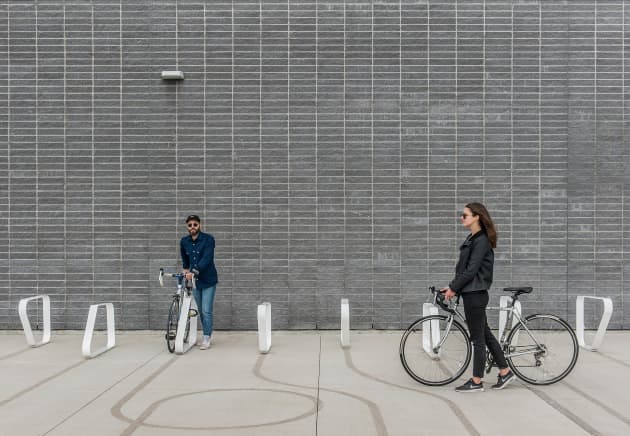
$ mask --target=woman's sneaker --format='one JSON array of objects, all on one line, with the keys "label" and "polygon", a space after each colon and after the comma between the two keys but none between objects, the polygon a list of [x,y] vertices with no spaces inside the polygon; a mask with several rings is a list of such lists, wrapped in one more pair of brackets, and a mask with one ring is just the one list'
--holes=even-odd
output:
[{"label": "woman's sneaker", "polygon": [[483,392],[484,390],[483,384],[482,382],[478,384],[474,382],[471,377],[467,382],[460,386],[456,388],[455,389],[456,392]]},{"label": "woman's sneaker", "polygon": [[492,389],[502,389],[506,387],[515,377],[512,371],[510,371],[505,375],[503,376],[499,375],[496,384],[492,385]]}]

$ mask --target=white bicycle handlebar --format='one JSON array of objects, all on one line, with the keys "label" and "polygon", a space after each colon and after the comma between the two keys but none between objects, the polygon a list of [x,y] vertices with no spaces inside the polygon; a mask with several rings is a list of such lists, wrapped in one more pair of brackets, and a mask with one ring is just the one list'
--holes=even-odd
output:
[{"label": "white bicycle handlebar", "polygon": [[[159,277],[159,282],[161,287],[164,287],[164,284],[163,277],[167,276],[168,277],[173,277],[178,279],[179,280],[186,277],[184,273],[165,273],[163,268],[160,268]],[[193,274],[191,281],[192,287],[196,289],[196,276]]]}]

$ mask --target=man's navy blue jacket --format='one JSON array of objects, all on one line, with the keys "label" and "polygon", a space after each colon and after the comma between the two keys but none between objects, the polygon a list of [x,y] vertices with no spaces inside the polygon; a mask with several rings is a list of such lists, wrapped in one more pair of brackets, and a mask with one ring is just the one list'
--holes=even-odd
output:
[{"label": "man's navy blue jacket", "polygon": [[218,281],[217,271],[214,262],[215,239],[212,235],[200,232],[195,242],[190,235],[183,237],[180,242],[180,248],[183,267],[197,274],[197,288],[202,289],[216,285]]}]

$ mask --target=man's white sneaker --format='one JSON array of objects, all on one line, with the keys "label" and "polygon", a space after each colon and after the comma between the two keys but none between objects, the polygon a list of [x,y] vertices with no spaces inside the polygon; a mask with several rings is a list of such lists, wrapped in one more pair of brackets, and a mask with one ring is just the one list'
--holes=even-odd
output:
[{"label": "man's white sneaker", "polygon": [[210,336],[205,336],[204,334],[203,339],[199,349],[203,350],[207,350],[206,349],[210,348]]}]

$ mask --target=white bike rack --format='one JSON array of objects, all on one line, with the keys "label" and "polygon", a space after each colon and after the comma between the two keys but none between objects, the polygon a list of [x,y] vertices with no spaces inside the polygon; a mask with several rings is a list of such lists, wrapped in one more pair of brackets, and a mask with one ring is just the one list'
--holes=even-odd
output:
[{"label": "white bike rack", "polygon": [[[428,322],[422,322],[422,342],[424,351],[433,359],[438,359],[440,352],[436,353],[433,351],[434,345],[438,344],[441,338],[439,327],[439,320],[435,319]],[[432,303],[424,303],[422,316],[424,317],[438,314],[438,307]]]},{"label": "white bike rack", "polygon": [[[32,347],[38,347],[47,343],[50,342],[51,336],[51,320],[50,299],[48,295],[39,295],[31,297],[24,298],[19,301],[18,310],[19,315],[26,339],[28,345]],[[37,299],[42,299],[43,317],[43,333],[41,341],[37,342],[34,337],[29,319],[28,320],[27,307],[28,303]]]},{"label": "white bike rack", "polygon": [[[501,296],[500,299],[499,326],[499,330],[498,337],[501,338],[504,330],[506,327],[507,319],[509,310],[508,308],[512,302],[512,296]],[[514,310],[518,315],[519,319],[522,313],[520,300],[519,302],[518,299],[514,305]],[[518,324],[518,319],[514,316],[512,319],[512,324],[510,328]],[[515,336],[514,341],[518,340]]]},{"label": "white bike rack", "polygon": [[[182,305],[181,303],[177,331],[175,341],[175,353],[180,355],[185,353],[191,349],[196,344],[197,336],[197,322],[198,316],[188,318],[191,309],[198,312],[195,300],[188,292],[183,292]],[[186,339],[186,324],[190,318],[188,337]]]},{"label": "white bike rack", "polygon": [[[612,316],[613,306],[612,299],[607,297],[585,296],[578,296],[576,300],[576,323],[577,337],[579,345],[585,349],[591,351],[596,351],[602,344],[606,331],[607,327]],[[595,336],[591,345],[587,345],[585,341],[584,305],[585,303],[585,299],[598,300],[602,301],[603,305],[603,313]]]},{"label": "white bike rack", "polygon": [[341,301],[341,346],[345,348],[350,346],[350,317],[349,300],[344,297]]},{"label": "white bike rack", "polygon": [[[90,306],[82,344],[82,353],[85,358],[93,358],[109,350],[115,346],[115,328],[114,307],[112,303],[91,304]],[[106,310],[107,334],[107,345],[95,351],[90,350],[93,337],[97,313],[99,307],[104,307]]]},{"label": "white bike rack", "polygon": [[268,301],[258,305],[257,313],[258,329],[258,345],[260,353],[264,354],[268,353],[271,347],[271,305]]}]

